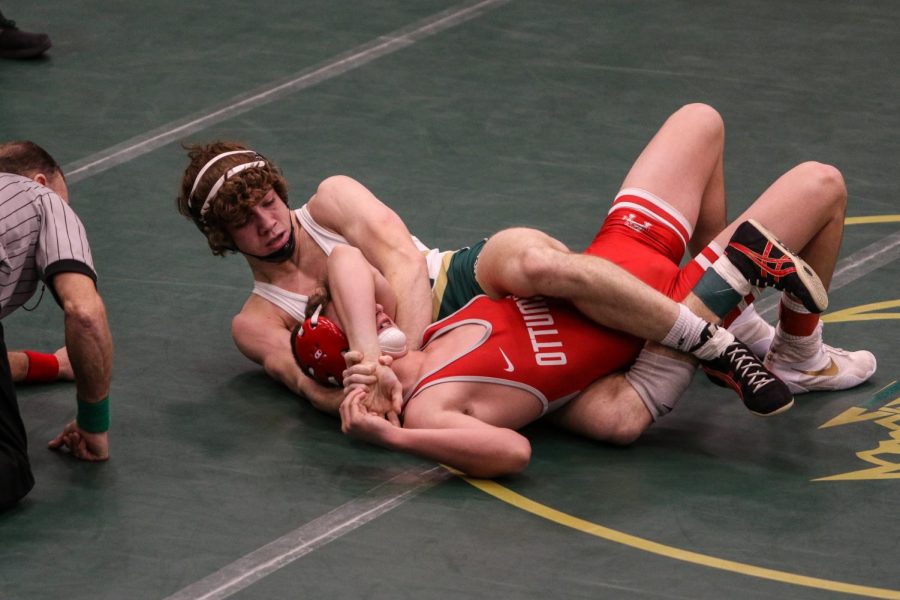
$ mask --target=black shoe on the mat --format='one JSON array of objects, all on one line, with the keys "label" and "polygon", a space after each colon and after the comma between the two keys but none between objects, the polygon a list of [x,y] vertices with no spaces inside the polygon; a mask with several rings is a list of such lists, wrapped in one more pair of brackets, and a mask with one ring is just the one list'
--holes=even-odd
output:
[{"label": "black shoe on the mat", "polygon": [[22,31],[16,27],[15,22],[0,16],[0,58],[25,59],[38,57],[47,51],[52,46],[48,35],[43,33],[33,33]]},{"label": "black shoe on the mat", "polygon": [[729,387],[737,392],[747,409],[760,416],[770,416],[789,410],[795,401],[787,385],[770,372],[748,346],[736,338],[719,356],[709,360],[702,360],[701,364],[708,377],[718,384]]},{"label": "black shoe on the mat", "polygon": [[772,287],[791,294],[802,302],[805,308],[813,313],[821,313],[827,308],[828,302],[827,292],[818,276],[809,265],[777,239],[774,235],[752,218],[739,226],[725,250],[726,256],[751,284],[758,287]]}]

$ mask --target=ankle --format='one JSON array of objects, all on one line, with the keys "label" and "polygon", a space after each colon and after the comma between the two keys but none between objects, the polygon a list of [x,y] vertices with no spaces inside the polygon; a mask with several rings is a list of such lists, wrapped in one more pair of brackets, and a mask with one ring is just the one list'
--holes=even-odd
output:
[{"label": "ankle", "polygon": [[792,362],[804,362],[824,356],[822,337],[822,324],[818,324],[810,335],[794,335],[786,332],[780,322],[775,331],[775,335],[771,347],[771,352],[777,355],[780,359]]},{"label": "ankle", "polygon": [[782,296],[779,309],[779,323],[784,332],[792,336],[801,337],[807,337],[814,334],[820,322],[820,318],[819,314],[813,313],[806,309],[801,302],[786,292]]},{"label": "ankle", "polygon": [[701,336],[699,343],[690,348],[690,352],[699,359],[705,361],[712,360],[722,355],[731,344],[735,342],[735,336],[725,329],[712,324],[708,324]]}]

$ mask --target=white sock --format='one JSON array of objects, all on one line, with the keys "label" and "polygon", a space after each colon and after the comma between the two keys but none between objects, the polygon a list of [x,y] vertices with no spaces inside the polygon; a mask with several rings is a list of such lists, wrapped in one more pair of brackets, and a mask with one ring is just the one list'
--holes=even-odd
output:
[{"label": "white sock", "polygon": [[678,350],[687,352],[691,348],[699,343],[701,335],[708,323],[692,312],[683,304],[679,304],[679,314],[673,326],[661,343],[665,346]]},{"label": "white sock", "polygon": [[716,260],[712,267],[719,276],[723,279],[738,293],[742,296],[748,295],[754,288],[737,267],[730,261],[725,254]]},{"label": "white sock", "polygon": [[792,295],[787,293],[783,293],[781,299],[781,304],[786,308],[793,312],[800,314],[811,314],[809,310],[797,299]]},{"label": "white sock", "polygon": [[800,364],[804,365],[804,369],[815,370],[825,367],[829,362],[829,356],[824,350],[824,345],[822,341],[822,323],[820,322],[811,336],[797,336],[786,333],[779,325],[776,329],[772,347],[778,360],[782,362]]},{"label": "white sock", "polygon": [[691,354],[702,360],[710,360],[723,354],[728,346],[732,344],[735,340],[734,335],[729,332],[724,328],[721,327],[711,326],[715,328],[712,337],[707,340],[703,345],[693,350]]}]

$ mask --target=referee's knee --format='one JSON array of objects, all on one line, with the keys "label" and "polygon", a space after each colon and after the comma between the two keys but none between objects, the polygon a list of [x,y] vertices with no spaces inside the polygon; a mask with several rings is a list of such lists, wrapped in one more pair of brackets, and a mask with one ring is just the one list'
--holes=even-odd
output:
[{"label": "referee's knee", "polygon": [[6,453],[7,448],[0,448],[0,511],[4,511],[16,505],[34,487],[34,480],[29,461],[26,454],[11,455]]}]

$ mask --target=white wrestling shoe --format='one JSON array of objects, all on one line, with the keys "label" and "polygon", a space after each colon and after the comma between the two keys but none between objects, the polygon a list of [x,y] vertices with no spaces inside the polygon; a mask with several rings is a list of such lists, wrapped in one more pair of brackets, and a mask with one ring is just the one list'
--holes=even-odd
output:
[{"label": "white wrestling shoe", "polygon": [[763,358],[767,355],[775,335],[775,328],[761,317],[751,304],[740,314],[728,328],[729,332],[748,346],[756,356]]},{"label": "white wrestling shoe", "polygon": [[796,394],[814,391],[842,390],[854,387],[868,380],[876,370],[876,359],[872,353],[862,350],[852,352],[829,346],[822,341],[822,323],[820,322],[812,336],[802,337],[788,335],[778,328],[764,364],[775,375],[787,384],[792,393]]}]

